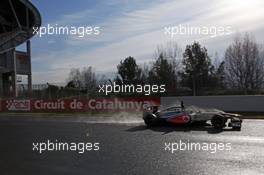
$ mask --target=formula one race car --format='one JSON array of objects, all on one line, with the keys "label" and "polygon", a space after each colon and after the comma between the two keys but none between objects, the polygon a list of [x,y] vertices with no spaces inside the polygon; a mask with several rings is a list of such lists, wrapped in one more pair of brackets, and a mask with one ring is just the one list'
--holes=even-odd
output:
[{"label": "formula one race car", "polygon": [[204,109],[193,106],[190,106],[185,108],[183,102],[181,102],[181,105],[177,106],[170,107],[162,110],[159,110],[159,106],[151,106],[145,109],[143,113],[143,119],[146,125],[149,127],[157,125],[159,123],[165,122],[166,123],[179,124],[184,125],[182,124],[200,123],[198,124],[204,123],[204,124],[208,121],[210,121],[212,126],[217,129],[222,129],[227,126],[230,127],[235,130],[241,130],[242,120],[240,117],[241,115],[237,114],[229,113],[215,109]]}]

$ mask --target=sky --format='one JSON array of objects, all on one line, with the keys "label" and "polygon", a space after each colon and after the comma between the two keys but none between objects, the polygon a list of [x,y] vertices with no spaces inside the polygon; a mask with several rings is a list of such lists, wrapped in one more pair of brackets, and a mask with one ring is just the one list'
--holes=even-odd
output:
[{"label": "sky", "polygon": [[[40,11],[42,18],[42,26],[52,25],[81,27],[80,26],[100,26],[100,35],[86,36],[82,38],[75,35],[46,35],[42,37],[36,36],[32,39],[32,62],[33,84],[50,83],[65,83],[71,68],[80,68],[92,66],[97,73],[109,75],[116,71],[116,66],[121,60],[129,56],[134,56],[139,64],[146,62],[152,61],[155,50],[158,45],[163,45],[171,41],[176,42],[184,51],[185,45],[198,41],[208,49],[209,55],[213,56],[217,52],[222,57],[226,48],[231,44],[236,35],[246,32],[250,32],[261,45],[264,41],[264,0],[161,0],[77,0],[72,1],[32,0],[32,2]],[[213,37],[206,35],[175,35],[173,38],[165,34],[165,27],[176,26],[180,25],[187,26],[210,27],[214,26],[219,27],[230,28],[231,32],[227,34]]]}]

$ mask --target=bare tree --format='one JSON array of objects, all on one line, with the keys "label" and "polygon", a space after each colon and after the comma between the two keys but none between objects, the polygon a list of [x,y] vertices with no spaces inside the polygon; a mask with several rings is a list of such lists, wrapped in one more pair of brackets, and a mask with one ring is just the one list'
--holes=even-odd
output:
[{"label": "bare tree", "polygon": [[148,64],[147,63],[143,63],[145,64],[140,65],[141,71],[142,72],[141,75],[141,82],[144,83],[149,83],[148,77],[149,75],[150,68]]},{"label": "bare tree", "polygon": [[181,50],[177,43],[173,41],[169,42],[164,45],[159,45],[156,50],[154,54],[155,59],[154,61],[149,68],[144,69],[149,71],[148,72],[148,79],[150,84],[157,84],[161,85],[162,84],[166,85],[166,88],[167,92],[171,92],[174,93],[178,87],[178,78],[177,73],[179,70],[181,61],[180,59],[182,55]]},{"label": "bare tree", "polygon": [[182,50],[177,43],[178,42],[173,41],[169,41],[164,45],[159,45],[155,53],[155,58],[157,58],[161,55],[163,55],[163,57],[169,61],[169,63],[173,64],[174,67],[176,72],[179,71],[181,62],[182,60]]},{"label": "bare tree", "polygon": [[67,81],[68,81],[68,85],[67,86],[73,87],[77,88],[78,86],[80,89],[81,83],[81,73],[79,69],[75,68],[73,68],[72,70],[71,68]]},{"label": "bare tree", "polygon": [[67,87],[71,87],[76,88],[79,90],[79,94],[81,91],[85,91],[87,96],[95,91],[97,87],[98,81],[96,76],[91,66],[89,67],[84,67],[81,72],[80,69],[71,69],[70,73],[69,74],[68,82]]},{"label": "bare tree", "polygon": [[82,88],[86,89],[88,91],[86,92],[93,90],[97,87],[97,79],[95,73],[94,74],[93,70],[91,66],[84,68],[83,69],[81,73],[81,84]]},{"label": "bare tree", "polygon": [[228,47],[225,53],[226,78],[228,85],[232,88],[236,88],[244,91],[245,94],[247,94],[249,90],[258,90],[262,87],[264,78],[264,59],[262,55],[261,57],[260,51],[260,47],[256,42],[253,37],[246,33],[243,37],[239,36],[236,37],[232,45]]}]

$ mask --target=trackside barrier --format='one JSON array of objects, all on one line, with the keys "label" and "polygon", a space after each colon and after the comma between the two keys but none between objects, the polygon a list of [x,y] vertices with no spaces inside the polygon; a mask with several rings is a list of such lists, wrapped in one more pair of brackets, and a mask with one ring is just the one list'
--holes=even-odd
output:
[{"label": "trackside barrier", "polygon": [[160,98],[100,98],[98,99],[69,99],[47,100],[19,100],[15,99],[7,100],[2,100],[0,103],[1,104],[0,111],[5,112],[63,112],[76,112],[99,111],[141,111],[146,107],[150,105],[160,105]]},{"label": "trackside barrier", "polygon": [[220,109],[226,111],[247,112],[264,112],[264,96],[260,95],[255,95],[249,96],[251,95],[247,96],[195,96],[175,97],[162,97],[161,100],[161,104],[164,106],[171,106],[175,104],[177,104],[181,101],[183,101],[186,106],[190,105],[194,105],[205,108],[215,108]]},{"label": "trackside barrier", "polygon": [[194,105],[205,108],[215,108],[220,109],[225,111],[248,112],[264,112],[264,96],[195,96],[186,96],[184,97],[172,97],[150,98],[110,98],[88,99],[69,99],[47,100],[14,100],[16,99],[8,100],[0,100],[0,112],[14,112],[18,111],[23,112],[75,112],[98,111],[132,111],[136,110],[139,111],[143,109],[143,107],[150,105],[154,105],[171,106],[180,104],[180,101],[184,101],[185,106]]}]

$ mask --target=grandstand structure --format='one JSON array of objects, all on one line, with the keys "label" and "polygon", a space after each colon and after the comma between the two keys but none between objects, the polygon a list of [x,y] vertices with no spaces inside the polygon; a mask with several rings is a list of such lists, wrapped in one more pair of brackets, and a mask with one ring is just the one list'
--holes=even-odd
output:
[{"label": "grandstand structure", "polygon": [[[0,98],[4,96],[11,97],[17,97],[17,75],[26,75],[29,94],[30,94],[32,87],[31,58],[31,46],[30,39],[34,36],[34,32],[33,28],[39,28],[41,25],[41,17],[39,12],[37,8],[28,0],[1,0],[0,3]],[[26,52],[20,52],[16,51],[16,47],[26,42]]]}]

